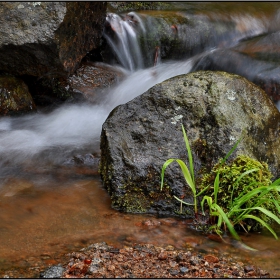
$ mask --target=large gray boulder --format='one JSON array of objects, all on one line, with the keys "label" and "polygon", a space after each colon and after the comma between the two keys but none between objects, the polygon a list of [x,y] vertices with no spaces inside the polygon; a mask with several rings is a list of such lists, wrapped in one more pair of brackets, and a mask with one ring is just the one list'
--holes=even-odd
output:
[{"label": "large gray boulder", "polygon": [[0,11],[0,71],[15,75],[30,75],[39,77],[43,75],[48,75],[54,77],[65,74],[66,75],[73,73],[75,71],[83,57],[90,51],[99,47],[106,15],[106,2],[97,2],[0,2]]},{"label": "large gray boulder", "polygon": [[103,125],[101,136],[101,151],[100,172],[102,180],[112,199],[112,207],[127,212],[138,212],[174,215],[174,211],[179,209],[179,205],[172,195],[180,196],[184,195],[188,202],[192,202],[192,195],[183,178],[181,170],[176,163],[169,166],[166,171],[164,191],[160,192],[160,174],[163,163],[170,158],[179,158],[186,161],[188,156],[182,134],[181,123],[185,127],[193,153],[195,165],[195,172],[197,176],[201,167],[210,168],[230,150],[244,132],[244,137],[232,157],[238,154],[245,154],[258,160],[267,161],[274,176],[280,177],[280,142],[279,138],[280,126],[280,113],[262,89],[240,76],[223,72],[199,71],[175,77],[156,85],[140,96],[125,104],[119,106],[112,111]]}]

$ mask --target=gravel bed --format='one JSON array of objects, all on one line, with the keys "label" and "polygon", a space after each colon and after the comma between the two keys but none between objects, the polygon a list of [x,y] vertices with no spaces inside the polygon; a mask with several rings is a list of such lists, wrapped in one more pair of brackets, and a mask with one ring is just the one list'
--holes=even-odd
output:
[{"label": "gravel bed", "polygon": [[151,244],[136,244],[132,247],[128,246],[121,248],[115,248],[104,243],[94,243],[86,248],[84,248],[78,252],[74,252],[66,255],[70,259],[64,265],[51,267],[39,276],[43,278],[270,278],[270,274],[251,263],[244,263],[240,260],[232,258],[225,253],[220,255],[209,253],[200,253],[189,250],[177,250],[172,246],[162,247],[158,247]]}]

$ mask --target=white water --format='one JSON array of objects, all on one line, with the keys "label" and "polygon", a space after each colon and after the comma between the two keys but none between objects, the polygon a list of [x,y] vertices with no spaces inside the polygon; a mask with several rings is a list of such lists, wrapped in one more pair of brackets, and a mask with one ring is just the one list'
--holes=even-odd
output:
[{"label": "white water", "polygon": [[[127,69],[132,71],[143,68],[142,54],[139,45],[137,35],[138,37],[137,31],[133,25],[133,21],[129,19],[123,21],[120,16],[111,13],[107,15],[106,20],[110,25],[116,36],[113,38],[105,32],[104,36],[121,64]],[[146,31],[142,22],[139,16],[134,13],[129,13],[130,16],[131,17],[135,18],[140,25],[141,31],[145,33]]]},{"label": "white water", "polygon": [[127,102],[146,91],[151,87],[171,77],[189,72],[192,66],[192,59],[180,62],[171,62],[158,65],[152,68],[139,70],[127,75],[127,77],[118,85],[110,90],[104,99],[99,101],[99,105],[94,105],[86,103],[74,105],[64,105],[50,113],[36,113],[22,117],[2,117],[0,120],[0,176],[9,173],[7,170],[13,168],[18,164],[29,162],[29,160],[38,161],[40,165],[62,163],[69,157],[77,153],[90,153],[99,151],[99,144],[102,125],[111,111],[117,106]]},{"label": "white water", "polygon": [[[110,89],[104,97],[98,104],[94,105],[88,103],[72,105],[64,105],[50,113],[39,112],[22,117],[4,117],[0,118],[0,177],[4,177],[8,174],[13,174],[18,165],[31,163],[35,166],[48,166],[52,167],[55,164],[61,164],[74,155],[80,154],[99,152],[99,144],[102,125],[111,111],[117,106],[127,102],[146,91],[154,85],[177,75],[189,73],[192,69],[193,63],[209,52],[209,51],[187,60],[159,63],[153,67],[145,69],[142,68],[141,54],[137,40],[137,32],[145,33],[146,30],[140,17],[134,13],[129,13],[127,20],[122,20],[119,16],[111,14],[107,19],[113,28],[117,37],[117,41],[113,42],[109,35],[105,35],[126,70],[126,78],[119,84],[115,87]],[[255,22],[251,22],[251,28],[249,28],[246,20],[241,26],[247,25],[245,33],[256,32],[256,25]],[[180,35],[182,30],[178,27]],[[131,21],[130,17],[136,21]],[[265,29],[262,25],[260,29]],[[258,29],[257,33],[261,31]]]}]

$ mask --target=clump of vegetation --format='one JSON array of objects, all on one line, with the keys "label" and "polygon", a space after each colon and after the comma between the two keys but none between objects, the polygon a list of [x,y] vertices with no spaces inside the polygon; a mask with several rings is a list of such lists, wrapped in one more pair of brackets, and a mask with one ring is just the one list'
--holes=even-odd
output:
[{"label": "clump of vegetation", "polygon": [[[240,195],[244,195],[260,186],[267,186],[271,185],[271,181],[272,175],[268,168],[267,163],[258,161],[247,156],[243,155],[239,155],[228,164],[223,164],[219,163],[214,166],[210,173],[204,175],[198,185],[199,189],[205,189],[204,195],[210,196],[214,196],[214,181],[218,173],[219,175],[219,185],[217,202],[222,208],[226,212],[232,208],[234,202]],[[275,198],[277,202],[280,201],[280,197],[278,191],[271,191],[264,197],[265,201],[262,202],[262,206],[276,215],[279,215],[277,209],[271,199]],[[247,231],[250,230],[259,231],[263,226],[258,222],[250,219],[240,225]],[[269,224],[273,223],[273,219],[261,212],[255,209],[254,213],[264,221]],[[249,208],[254,206],[254,200],[248,200],[242,207]]]},{"label": "clump of vegetation", "polygon": [[[179,164],[186,182],[191,189],[193,194],[193,204],[188,203],[174,196],[181,204],[194,205],[195,221],[199,223],[198,214],[208,216],[207,231],[213,231],[220,235],[228,230],[236,240],[240,240],[237,230],[242,228],[246,231],[252,230],[252,223],[255,228],[266,227],[277,240],[278,238],[276,234],[269,224],[273,221],[280,224],[279,214],[280,210],[280,198],[279,194],[280,188],[280,178],[271,183],[271,174],[266,163],[258,161],[246,156],[241,155],[227,165],[226,161],[234,151],[241,140],[241,138],[221,161],[214,167],[210,173],[203,176],[200,186],[196,188],[196,183],[194,175],[194,169],[191,148],[184,128],[182,124],[183,135],[188,155],[188,166],[181,159],[168,159],[163,165],[161,175],[161,191],[163,187],[164,177],[164,172],[168,165],[175,161]],[[198,203],[199,199],[201,201],[199,210]]]}]

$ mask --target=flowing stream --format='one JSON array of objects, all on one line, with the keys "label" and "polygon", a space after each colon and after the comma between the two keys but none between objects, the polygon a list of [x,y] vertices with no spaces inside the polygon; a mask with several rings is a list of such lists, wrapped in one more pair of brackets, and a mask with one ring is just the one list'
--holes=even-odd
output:
[{"label": "flowing stream", "polygon": [[[220,7],[213,7],[211,12],[202,2],[200,11],[198,4],[193,4],[190,15],[181,9],[177,14],[190,20],[195,16],[202,19],[215,19],[214,23],[219,24],[219,28],[229,29],[229,32],[211,34],[211,39],[199,47],[197,51],[192,51],[170,59],[160,59],[163,50],[149,48],[148,34],[155,33],[153,29],[156,22],[169,31],[168,36],[173,36],[174,31],[182,44],[188,47],[190,43],[185,38],[188,31],[187,26],[183,24],[172,25],[164,18],[170,18],[169,14],[154,11],[136,12],[120,15],[109,13],[107,17],[107,30],[103,33],[115,58],[110,62],[117,67],[122,67],[127,78],[109,90],[96,104],[82,103],[62,106],[50,112],[41,111],[19,117],[0,117],[0,268],[0,272],[15,267],[24,268],[34,264],[34,259],[39,258],[47,265],[58,262],[55,257],[58,253],[64,253],[81,248],[87,244],[104,241],[115,246],[129,245],[133,242],[144,242],[162,245],[170,244],[179,248],[192,248],[199,250],[221,252],[226,250],[233,256],[253,259],[276,276],[280,277],[280,247],[279,242],[266,232],[249,234],[242,237],[246,244],[260,250],[253,255],[229,244],[220,244],[193,230],[188,225],[188,221],[180,221],[172,218],[166,219],[158,219],[149,215],[136,215],[120,213],[110,208],[110,199],[103,187],[97,171],[99,154],[99,140],[102,125],[113,108],[130,100],[143,93],[154,85],[174,76],[189,73],[202,58],[221,49],[229,49],[239,44],[242,40],[275,31],[278,27],[275,21],[280,21],[279,11],[274,7],[264,13],[254,13],[234,11],[226,16]],[[80,165],[74,161],[81,157],[90,159],[88,164]],[[139,46],[139,36],[146,38],[143,45]],[[205,40],[196,36],[195,40]],[[280,228],[275,229],[280,236]]]}]

